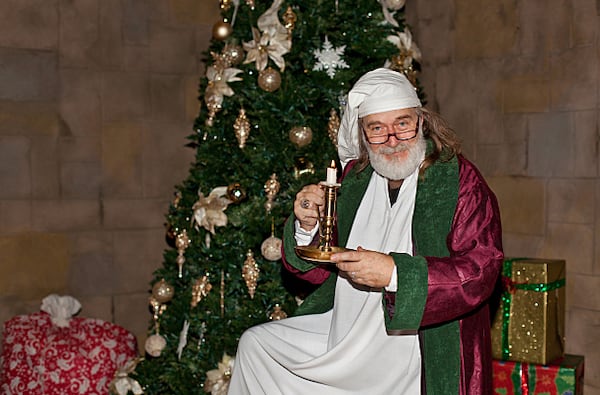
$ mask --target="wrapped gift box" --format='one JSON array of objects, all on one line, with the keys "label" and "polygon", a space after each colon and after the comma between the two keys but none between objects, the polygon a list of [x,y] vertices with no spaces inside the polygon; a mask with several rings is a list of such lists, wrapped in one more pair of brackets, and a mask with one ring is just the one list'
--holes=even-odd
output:
[{"label": "wrapped gift box", "polygon": [[137,349],[135,337],[123,328],[111,323],[96,319],[75,317],[56,321],[54,316],[45,312],[14,317],[5,323],[3,337],[3,349],[1,361],[0,392],[4,395],[16,394],[35,395],[68,395],[72,394],[105,395],[109,393],[109,386],[118,368],[123,366],[137,355]]},{"label": "wrapped gift box", "polygon": [[584,361],[584,356],[567,355],[547,365],[541,365],[510,361],[493,360],[493,376],[494,394],[499,395],[583,395]]},{"label": "wrapped gift box", "polygon": [[538,364],[546,364],[562,356],[564,352],[565,281],[565,261],[527,258],[507,258],[504,262],[502,275],[503,291],[500,304],[492,325],[492,354],[494,359],[524,362]]}]

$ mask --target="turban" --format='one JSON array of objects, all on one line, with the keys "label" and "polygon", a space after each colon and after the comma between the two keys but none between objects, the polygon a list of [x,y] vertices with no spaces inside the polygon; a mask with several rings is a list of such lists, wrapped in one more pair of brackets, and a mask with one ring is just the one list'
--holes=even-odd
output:
[{"label": "turban", "polygon": [[403,74],[386,68],[379,68],[365,74],[360,78],[349,92],[347,102],[338,133],[338,154],[341,162],[344,167],[350,160],[358,158],[360,153],[358,119],[368,115],[378,113],[401,109],[421,107],[421,103],[414,87]]}]

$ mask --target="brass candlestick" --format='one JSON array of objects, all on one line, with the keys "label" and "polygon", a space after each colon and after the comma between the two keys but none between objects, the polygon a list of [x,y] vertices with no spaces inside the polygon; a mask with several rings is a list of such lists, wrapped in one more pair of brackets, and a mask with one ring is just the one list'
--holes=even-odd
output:
[{"label": "brass candlestick", "polygon": [[333,232],[336,219],[337,201],[337,194],[341,184],[336,182],[335,173],[335,163],[333,160],[331,165],[327,170],[327,181],[323,181],[319,183],[320,188],[324,190],[325,198],[325,203],[323,212],[319,214],[319,246],[299,246],[295,247],[296,254],[304,259],[320,263],[331,263],[330,258],[334,253],[350,251],[343,247],[335,246],[333,242]]}]

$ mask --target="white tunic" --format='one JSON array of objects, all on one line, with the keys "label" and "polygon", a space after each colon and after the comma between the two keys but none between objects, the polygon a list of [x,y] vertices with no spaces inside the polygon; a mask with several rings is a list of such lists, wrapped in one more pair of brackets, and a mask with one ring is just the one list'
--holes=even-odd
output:
[{"label": "white tunic", "polygon": [[[246,331],[240,340],[229,390],[230,395],[253,394],[278,394],[356,395],[420,394],[421,357],[417,335],[388,335],[385,329],[381,290],[356,285],[342,276],[338,276],[333,309],[325,313],[293,317],[256,326]],[[346,247],[355,249],[359,246],[371,250],[383,252],[412,252],[411,232],[418,173],[417,171],[403,182],[396,204],[390,207],[387,180],[374,172],[353,224]]]}]

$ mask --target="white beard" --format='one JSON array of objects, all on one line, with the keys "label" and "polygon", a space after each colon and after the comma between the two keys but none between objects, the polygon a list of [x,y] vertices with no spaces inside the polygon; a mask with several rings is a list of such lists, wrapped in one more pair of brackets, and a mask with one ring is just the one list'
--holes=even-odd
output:
[{"label": "white beard", "polygon": [[[395,147],[382,146],[376,154],[369,144],[365,142],[366,144],[370,163],[373,168],[378,174],[391,180],[403,180],[412,174],[420,165],[424,159],[427,145],[425,139],[420,131],[416,137],[417,141],[411,146],[405,142],[401,142]],[[409,152],[405,158],[399,160],[395,158],[391,159],[386,158],[387,155],[404,151]]]}]

